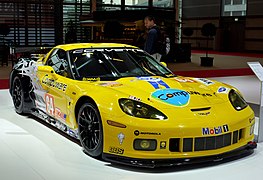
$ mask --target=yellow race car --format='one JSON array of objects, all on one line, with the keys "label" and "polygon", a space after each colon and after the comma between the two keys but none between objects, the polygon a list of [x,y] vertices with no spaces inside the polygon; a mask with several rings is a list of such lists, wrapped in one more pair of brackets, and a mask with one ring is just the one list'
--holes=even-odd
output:
[{"label": "yellow race car", "polygon": [[158,62],[148,54],[139,48],[124,44],[104,43],[98,44],[80,43],[72,44],[58,45],[43,57],[37,60],[26,58],[20,59],[13,69],[10,75],[10,91],[16,112],[20,114],[32,114],[44,120],[70,135],[80,140],[83,150],[92,157],[101,157],[107,161],[145,167],[172,166],[210,161],[217,161],[233,157],[252,153],[257,144],[253,141],[255,120],[254,114],[238,90],[229,85],[203,78],[197,78],[176,76],[164,65]]}]

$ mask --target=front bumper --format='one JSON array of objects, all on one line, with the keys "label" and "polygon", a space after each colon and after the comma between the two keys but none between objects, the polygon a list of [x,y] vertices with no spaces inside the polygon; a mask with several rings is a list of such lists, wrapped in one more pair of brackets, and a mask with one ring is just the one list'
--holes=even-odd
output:
[{"label": "front bumper", "polygon": [[103,153],[102,158],[107,161],[114,163],[122,164],[132,166],[149,168],[164,167],[180,166],[192,164],[200,164],[208,162],[222,162],[234,159],[239,158],[252,154],[257,146],[258,145],[254,142],[249,142],[248,144],[237,149],[227,152],[220,154],[210,156],[206,156],[190,158],[184,158],[162,159],[148,159],[132,158],[115,155],[110,154],[106,153]]}]

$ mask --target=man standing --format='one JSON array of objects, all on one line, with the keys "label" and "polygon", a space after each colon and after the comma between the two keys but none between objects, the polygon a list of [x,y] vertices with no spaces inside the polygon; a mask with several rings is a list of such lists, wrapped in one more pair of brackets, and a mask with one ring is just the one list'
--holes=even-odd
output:
[{"label": "man standing", "polygon": [[158,51],[158,42],[160,38],[160,31],[156,24],[155,19],[154,17],[150,16],[146,16],[144,20],[145,27],[148,29],[148,33],[145,44],[144,49],[147,52],[158,61],[160,62],[161,56],[160,52],[159,54]]}]

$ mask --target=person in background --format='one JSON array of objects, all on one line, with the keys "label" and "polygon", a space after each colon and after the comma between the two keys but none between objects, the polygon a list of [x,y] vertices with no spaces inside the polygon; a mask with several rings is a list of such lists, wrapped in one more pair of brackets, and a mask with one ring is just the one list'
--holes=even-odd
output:
[{"label": "person in background", "polygon": [[144,23],[146,28],[148,29],[148,33],[145,44],[144,49],[147,52],[158,61],[160,62],[161,56],[160,52],[159,54],[158,51],[158,41],[160,37],[160,29],[157,27],[155,19],[153,16],[146,16],[144,19]]}]

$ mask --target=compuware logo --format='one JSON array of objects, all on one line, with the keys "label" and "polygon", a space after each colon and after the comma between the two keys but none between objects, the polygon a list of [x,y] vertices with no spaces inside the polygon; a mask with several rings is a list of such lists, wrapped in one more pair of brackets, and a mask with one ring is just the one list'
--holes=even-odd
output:
[{"label": "compuware logo", "polygon": [[188,104],[190,97],[189,93],[185,91],[176,89],[161,89],[163,90],[158,90],[153,93],[152,96],[153,97],[162,101],[163,102],[176,106],[183,106],[187,104]]}]

